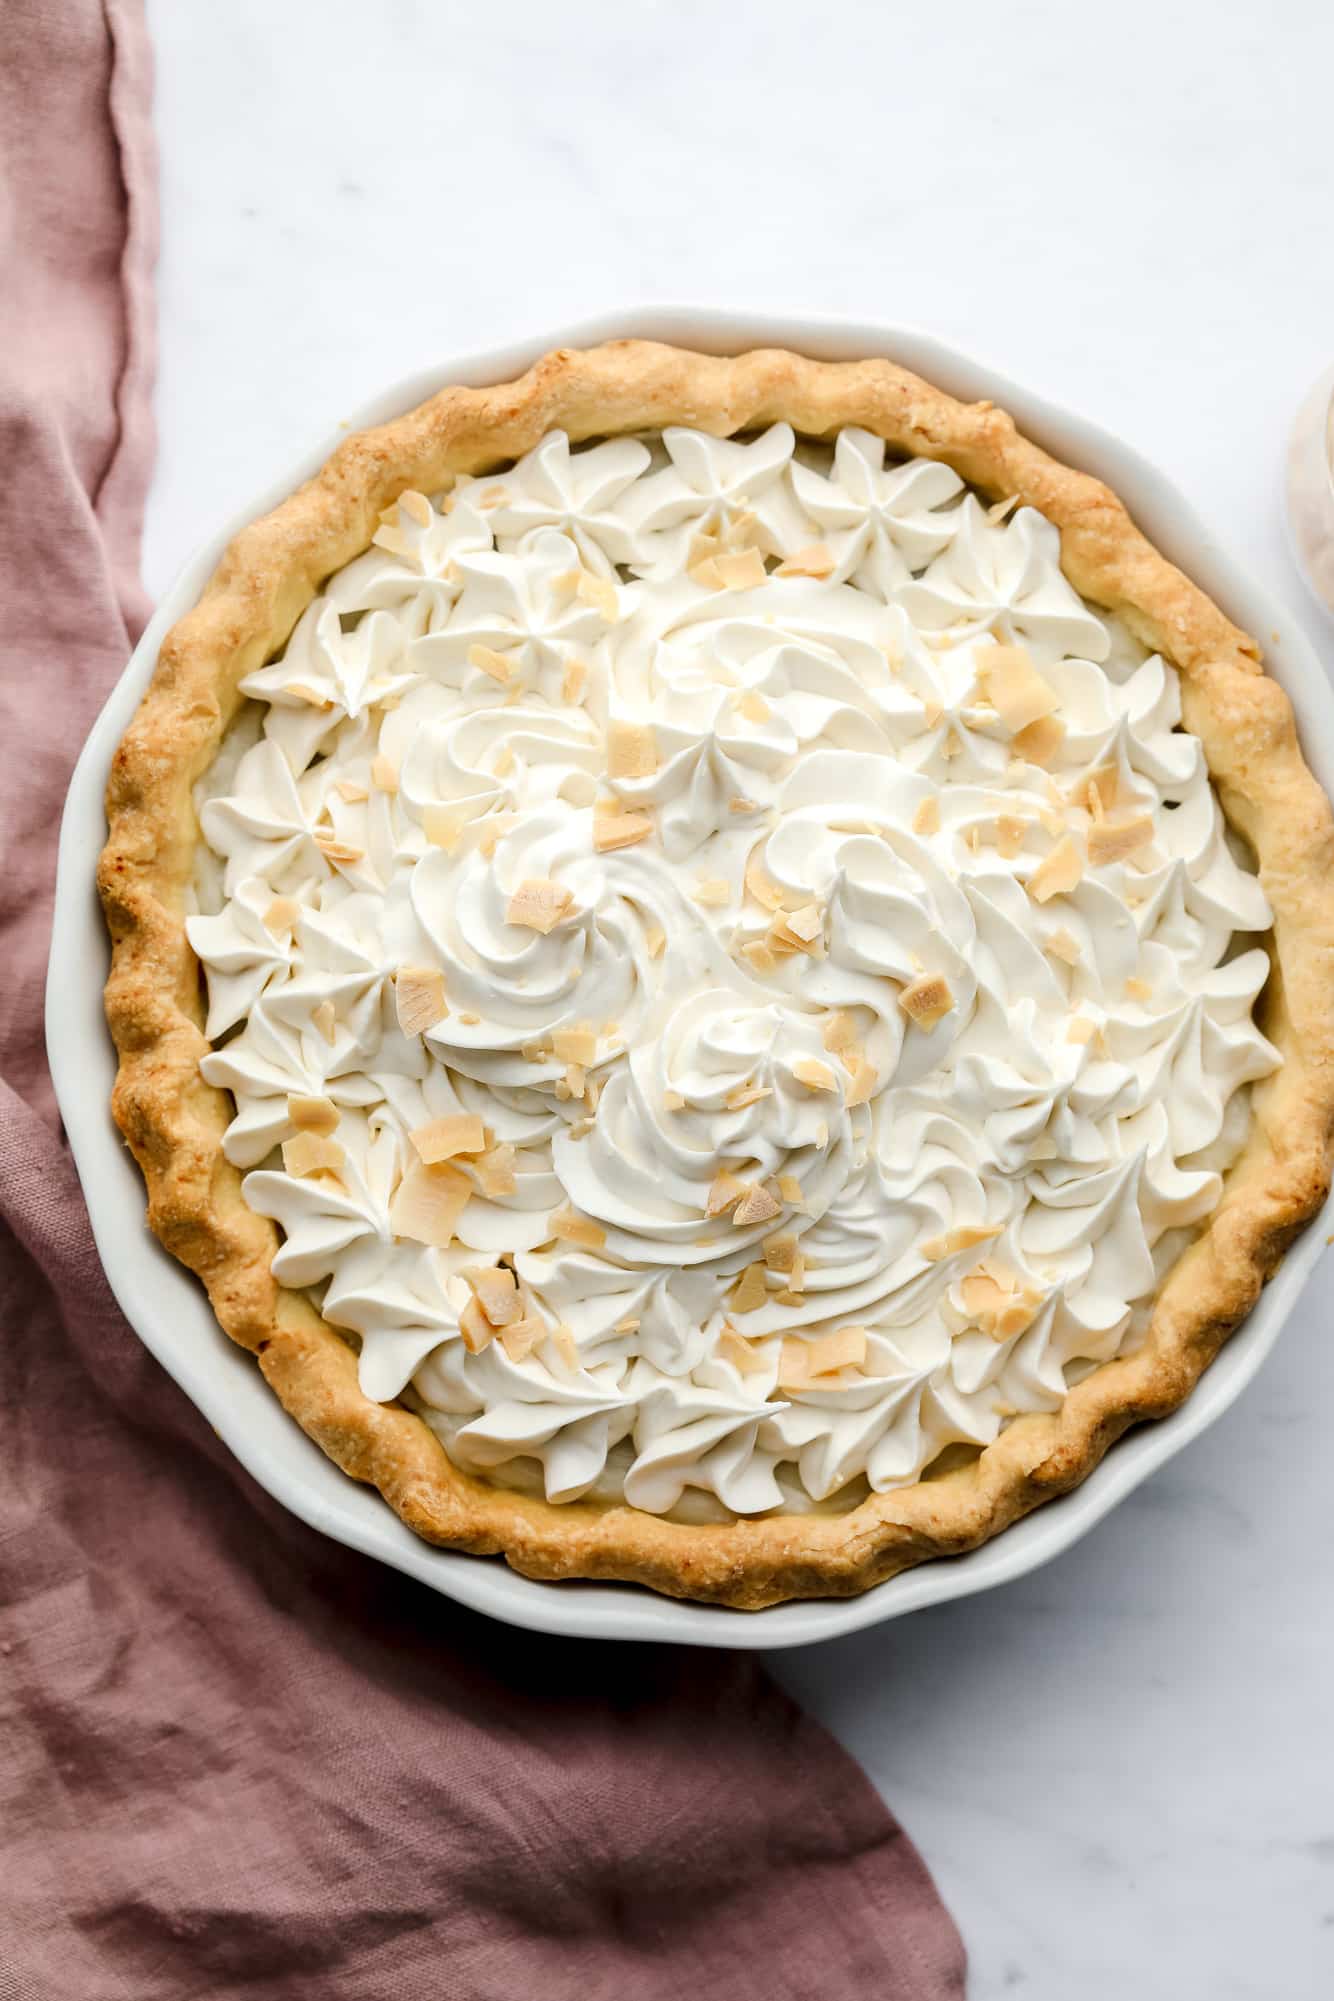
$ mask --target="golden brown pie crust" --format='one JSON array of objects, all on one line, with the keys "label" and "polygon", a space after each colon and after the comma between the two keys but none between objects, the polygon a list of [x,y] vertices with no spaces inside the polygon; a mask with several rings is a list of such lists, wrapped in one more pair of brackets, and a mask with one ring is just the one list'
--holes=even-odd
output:
[{"label": "golden brown pie crust", "polygon": [[[1329,1188],[1334,1111],[1334,815],[1301,756],[1288,697],[1263,671],[1258,647],[1145,539],[1107,486],[1050,458],[989,402],[964,405],[885,359],[826,364],[774,349],[722,359],[644,341],[549,353],[519,380],[479,389],[451,387],[384,427],[347,436],[315,478],[233,540],[197,606],[166,635],[151,685],[114,758],[106,799],[110,833],[97,876],[114,947],[105,1007],[121,1060],[112,1108],[147,1181],[149,1223],[164,1245],[203,1280],[224,1331],[253,1353],[287,1410],[347,1474],[375,1486],[406,1523],[429,1542],[504,1559],[528,1577],[633,1580],[668,1594],[750,1609],[796,1597],[849,1596],[927,1558],[966,1552],[1085,1476],[1129,1425],[1177,1408]],[[198,1076],[206,1050],[198,966],[184,933],[184,901],[198,835],[190,794],[241,701],[237,683],[279,650],[324,579],[369,546],[381,511],[407,487],[430,492],[519,457],[556,426],[576,441],[681,423],[723,436],[781,420],[813,438],[856,424],[884,436],[893,452],[941,459],[981,493],[1034,506],[1060,529],[1062,570],[1084,598],[1113,611],[1181,670],[1185,725],[1200,739],[1228,818],[1252,846],[1275,919],[1264,1025],[1285,1060],[1253,1093],[1253,1130],[1210,1223],[1165,1279],[1141,1350],[1101,1366],[1069,1392],[1058,1413],[1020,1417],[972,1462],[833,1516],[789,1515],[698,1527],[660,1519],[622,1504],[552,1503],[480,1481],[455,1467],[426,1423],[400,1404],[379,1405],[360,1392],[354,1350],[301,1296],[271,1277],[277,1230],[243,1203],[240,1176],[220,1151],[232,1103]]]}]

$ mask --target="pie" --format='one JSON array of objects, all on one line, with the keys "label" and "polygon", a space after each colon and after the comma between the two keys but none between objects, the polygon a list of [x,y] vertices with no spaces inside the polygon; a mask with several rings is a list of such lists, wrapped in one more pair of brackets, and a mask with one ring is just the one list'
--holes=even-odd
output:
[{"label": "pie", "polygon": [[433,1544],[503,1558],[529,1577],[618,1579],[737,1608],[860,1591],[923,1559],[967,1551],[1086,1475],[1125,1428],[1178,1406],[1327,1192],[1334,1099],[1334,841],[1329,804],[1302,760],[1289,705],[1248,637],[1144,539],[1106,486],[1051,459],[990,404],[963,405],[884,359],[833,365],[774,350],[725,359],[632,340],[549,355],[517,382],[446,390],[380,430],[348,436],[314,479],[235,539],[201,599],[165,639],[152,684],[114,760],[99,884],[115,947],[106,1004],[121,1058],[113,1110],[146,1178],[151,1228],[205,1283],[218,1320],[323,1450]]}]

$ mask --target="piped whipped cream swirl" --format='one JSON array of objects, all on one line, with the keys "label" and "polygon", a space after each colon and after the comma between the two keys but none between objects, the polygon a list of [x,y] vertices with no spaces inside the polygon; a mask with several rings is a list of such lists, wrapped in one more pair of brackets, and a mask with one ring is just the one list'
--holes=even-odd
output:
[{"label": "piped whipped cream swirl", "polygon": [[1252,1016],[1268,972],[1266,899],[1229,838],[1198,741],[1182,730],[1177,673],[1069,588],[1054,528],[1032,509],[988,508],[942,464],[887,462],[882,441],[852,428],[822,448],[777,425],[756,438],[719,441],[685,429],[574,448],[556,432],[510,469],[389,508],[370,550],[330,580],[277,658],[242,683],[253,703],[198,792],[204,852],[189,935],[209,980],[207,1078],[236,1099],[225,1147],[252,1206],[282,1228],[274,1270],[357,1342],[366,1394],[411,1401],[463,1467],[562,1501],[590,1494],[689,1518],[840,1506],[917,1479],[948,1447],[984,1447],[1018,1414],[1056,1409],[1071,1382],[1140,1339],[1161,1273],[1211,1210],[1248,1125],[1247,1086],[1278,1062]]}]

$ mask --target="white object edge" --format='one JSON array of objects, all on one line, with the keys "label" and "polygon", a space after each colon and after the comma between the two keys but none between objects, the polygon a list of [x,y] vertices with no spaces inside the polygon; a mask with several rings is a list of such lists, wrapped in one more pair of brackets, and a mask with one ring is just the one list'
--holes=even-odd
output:
[{"label": "white object edge", "polygon": [[[1077,1490],[1043,1506],[976,1551],[926,1563],[849,1600],[796,1601],[753,1614],[666,1599],[634,1585],[539,1581],[521,1577],[502,1562],[431,1548],[405,1527],[376,1493],[344,1476],[287,1416],[250,1356],[221,1333],[202,1287],[149,1234],[142,1179],[109,1114],[116,1059],[101,1006],[109,947],[94,888],[94,864],[106,832],[103,797],[111,757],[151,676],[162,636],[197,599],[230,536],[316,471],[349,428],[343,424],[263,493],[188,564],[167,593],[87,739],[71,782],[62,820],[46,1011],[47,1042],[57,1097],[108,1280],[129,1323],[257,1482],[299,1518],[341,1543],[381,1559],[457,1602],[522,1628],[573,1636],[763,1649],[809,1644],[974,1593],[1025,1574],[1072,1546],[1124,1497],[1222,1414],[1259,1370],[1325,1247],[1321,1218],[1310,1224],[1253,1310],[1177,1413],[1125,1435]],[[1269,670],[1294,701],[1306,757],[1327,791],[1334,795],[1334,692],[1297,620],[1239,570],[1163,474],[1115,438],[1023,389],[982,363],[918,329],[817,319],[652,309],[600,316],[512,346],[443,362],[384,393],[354,415],[352,429],[380,423],[418,404],[449,382],[478,385],[512,378],[549,349],[627,337],[665,340],[721,354],[782,345],[831,361],[885,355],[966,401],[988,398],[1014,415],[1020,429],[1064,461],[1102,477],[1118,492],[1145,533],[1262,644]]]}]

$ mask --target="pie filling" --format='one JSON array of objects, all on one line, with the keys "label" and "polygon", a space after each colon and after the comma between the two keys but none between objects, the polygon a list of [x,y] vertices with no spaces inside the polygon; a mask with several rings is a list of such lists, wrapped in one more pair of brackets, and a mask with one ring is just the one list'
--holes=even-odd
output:
[{"label": "pie filling", "polygon": [[990,1442],[1013,1417],[1056,1409],[1072,1382],[1141,1341],[1157,1284],[1216,1200],[1248,1125],[1248,1086],[1279,1061],[1251,1017],[1268,972],[1266,898],[1230,841],[1198,740],[1181,730],[1177,672],[1065,583],[1056,529],[1032,509],[989,508],[938,462],[886,463],[880,440],[851,428],[825,448],[778,426],[742,442],[678,430],[573,449],[557,431],[511,469],[396,502],[366,553],[328,581],[277,659],[241,683],[250,698],[198,795],[203,843],[189,936],[209,981],[207,1080],[236,1098],[225,1146],[250,1205],[282,1228],[273,1271],[356,1340],[363,1391],[412,1404],[462,1468],[562,1503],[588,1494],[690,1519],[848,1506]]}]

